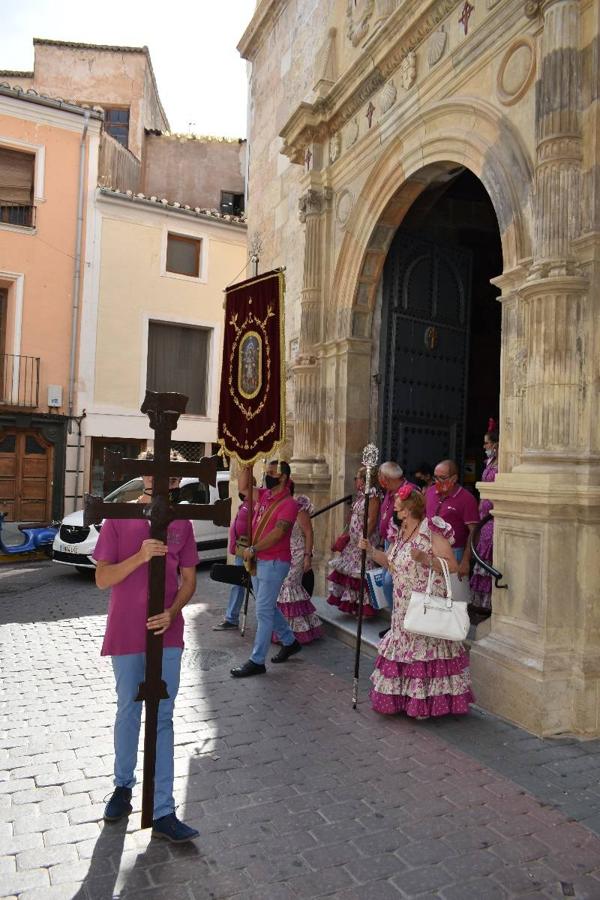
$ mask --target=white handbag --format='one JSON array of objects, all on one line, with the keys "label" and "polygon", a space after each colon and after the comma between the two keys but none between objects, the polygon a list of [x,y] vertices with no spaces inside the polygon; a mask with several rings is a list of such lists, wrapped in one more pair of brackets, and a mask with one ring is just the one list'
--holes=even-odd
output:
[{"label": "white handbag", "polygon": [[438,558],[441,565],[446,587],[446,596],[442,597],[431,594],[434,574],[433,568],[430,568],[426,591],[412,591],[403,625],[405,631],[435,638],[456,641],[463,641],[467,636],[470,625],[466,603],[453,599],[448,566],[446,560]]}]

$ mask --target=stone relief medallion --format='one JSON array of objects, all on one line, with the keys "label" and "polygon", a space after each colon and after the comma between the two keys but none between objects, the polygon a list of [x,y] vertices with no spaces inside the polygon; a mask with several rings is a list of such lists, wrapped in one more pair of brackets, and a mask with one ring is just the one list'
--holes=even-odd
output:
[{"label": "stone relief medallion", "polygon": [[388,111],[395,103],[397,96],[397,90],[393,81],[388,81],[382,89],[380,96],[380,110],[382,114]]},{"label": "stone relief medallion", "polygon": [[444,53],[447,41],[447,34],[444,29],[443,24],[438,30],[434,32],[429,41],[427,53],[429,66],[431,68],[440,60]]},{"label": "stone relief medallion", "polygon": [[347,0],[346,13],[347,35],[353,46],[356,47],[368,32],[371,18],[373,14],[375,4],[375,0]]},{"label": "stone relief medallion", "polygon": [[350,217],[354,203],[354,197],[350,190],[344,189],[339,194],[336,203],[335,209],[336,221],[342,228],[346,225]]},{"label": "stone relief medallion", "polygon": [[417,71],[417,63],[416,54],[414,51],[410,51],[403,60],[399,68],[399,76],[401,85],[404,90],[407,91],[412,87],[416,79]]},{"label": "stone relief medallion", "polygon": [[341,134],[342,133],[338,132],[332,136],[329,141],[329,161],[331,165],[340,157],[342,149],[342,143]]},{"label": "stone relief medallion", "polygon": [[351,148],[358,139],[359,131],[359,126],[357,118],[354,118],[350,123],[346,130],[345,135],[345,144],[346,148]]},{"label": "stone relief medallion", "polygon": [[534,79],[536,66],[535,47],[534,43],[529,37],[521,36],[515,40],[507,50],[502,59],[498,70],[496,87],[499,100],[505,105],[511,105],[517,102],[526,92]]}]

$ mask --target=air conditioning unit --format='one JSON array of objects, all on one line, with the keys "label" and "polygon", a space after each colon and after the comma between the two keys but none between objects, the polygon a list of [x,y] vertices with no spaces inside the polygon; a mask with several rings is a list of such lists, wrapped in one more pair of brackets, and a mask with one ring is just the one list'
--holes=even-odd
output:
[{"label": "air conditioning unit", "polygon": [[62,398],[63,390],[61,385],[48,385],[48,407],[53,408],[58,408],[62,407]]}]

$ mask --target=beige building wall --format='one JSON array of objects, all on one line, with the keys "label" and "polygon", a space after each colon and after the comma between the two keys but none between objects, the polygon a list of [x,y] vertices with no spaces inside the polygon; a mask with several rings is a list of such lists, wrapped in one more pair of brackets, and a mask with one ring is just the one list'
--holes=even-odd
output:
[{"label": "beige building wall", "polygon": [[244,195],[246,159],[246,141],[196,137],[188,135],[158,135],[148,134],[145,141],[142,180],[142,191],[149,196],[165,197],[196,207],[220,210],[221,190]]},{"label": "beige building wall", "polygon": [[[210,443],[216,441],[223,323],[223,288],[243,271],[247,258],[245,225],[194,214],[150,200],[134,200],[122,194],[98,190],[95,231],[96,256],[90,277],[91,300],[84,313],[79,392],[79,406],[88,410],[84,425],[88,447],[91,437],[152,439],[147,417],[139,411],[146,389],[148,326],[150,319],[211,329],[208,369],[208,400],[206,416],[181,416],[175,440]],[[165,265],[168,232],[202,239],[201,276],[197,279],[166,272]]]},{"label": "beige building wall", "polygon": [[[251,64],[249,148],[248,226],[263,239],[262,266],[286,265],[288,358],[292,376],[293,464],[296,483],[320,504],[346,493],[364,444],[379,430],[371,380],[379,350],[376,320],[383,265],[394,234],[420,194],[462,166],[480,180],[495,210],[502,245],[503,273],[495,282],[501,291],[500,477],[481,491],[495,503],[495,564],[504,572],[510,590],[495,593],[491,631],[473,646],[472,659],[476,693],[482,705],[541,734],[600,735],[600,607],[595,569],[600,542],[600,454],[598,342],[599,257],[597,47],[599,4],[562,0],[525,4],[504,0],[480,4],[343,0],[261,0],[239,47]],[[317,536],[317,545],[325,548],[340,522],[332,515],[327,530]]]}]

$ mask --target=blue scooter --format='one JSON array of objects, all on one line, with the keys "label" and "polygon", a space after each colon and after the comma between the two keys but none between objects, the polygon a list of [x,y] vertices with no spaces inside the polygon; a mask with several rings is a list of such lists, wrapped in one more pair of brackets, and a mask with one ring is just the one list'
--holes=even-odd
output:
[{"label": "blue scooter", "polygon": [[24,540],[18,545],[5,544],[2,538],[2,527],[6,517],[5,513],[0,512],[0,554],[13,555],[38,551],[43,551],[47,556],[52,557],[52,545],[55,537],[60,527],[60,523],[52,523],[48,525],[26,524],[18,525],[18,529],[24,534]]}]

